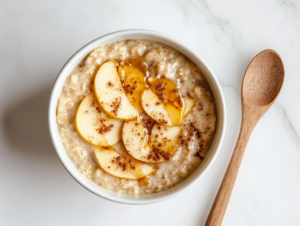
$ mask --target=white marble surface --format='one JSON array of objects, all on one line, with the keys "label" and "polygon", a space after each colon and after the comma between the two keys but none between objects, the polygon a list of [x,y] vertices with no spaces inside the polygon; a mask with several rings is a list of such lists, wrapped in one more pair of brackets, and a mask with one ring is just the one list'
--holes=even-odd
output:
[{"label": "white marble surface", "polygon": [[[218,0],[195,1],[132,1],[76,1],[0,0],[0,225],[175,225],[203,225],[207,216],[229,161],[238,135],[241,113],[240,88],[245,68],[253,57],[260,51],[267,48],[273,48],[282,56],[286,70],[286,79],[280,97],[258,124],[249,142],[223,225],[228,226],[273,225],[300,225],[300,103],[300,1],[280,0],[224,1]],[[179,196],[165,202],[146,206],[132,206],[117,204],[102,199],[90,193],[75,182],[68,174],[59,161],[48,135],[47,120],[47,111],[49,94],[56,75],[67,59],[79,48],[96,37],[119,29],[140,28],[149,29],[165,33],[175,37],[190,46],[205,59],[217,76],[222,86],[227,106],[227,126],[225,140],[214,165],[200,182]]]}]

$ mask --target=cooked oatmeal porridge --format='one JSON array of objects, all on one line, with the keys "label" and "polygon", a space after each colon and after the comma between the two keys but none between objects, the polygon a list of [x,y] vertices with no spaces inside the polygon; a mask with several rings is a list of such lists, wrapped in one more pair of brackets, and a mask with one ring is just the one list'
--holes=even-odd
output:
[{"label": "cooked oatmeal porridge", "polygon": [[192,62],[176,50],[157,42],[142,40],[126,40],[103,46],[92,51],[81,63],[77,65],[67,78],[58,101],[57,110],[57,122],[62,143],[68,156],[80,172],[95,183],[104,188],[122,194],[141,195],[159,192],[171,188],[185,179],[196,170],[206,156],[213,138],[216,125],[216,116],[214,100],[203,74]]}]

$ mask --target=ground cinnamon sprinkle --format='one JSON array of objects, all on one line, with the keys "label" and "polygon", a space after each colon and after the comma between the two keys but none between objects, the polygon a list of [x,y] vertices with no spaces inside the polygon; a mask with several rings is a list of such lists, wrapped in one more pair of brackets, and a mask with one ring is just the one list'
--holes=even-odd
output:
[{"label": "ground cinnamon sprinkle", "polygon": [[100,133],[98,134],[103,134],[108,132],[111,131],[114,126],[113,124],[107,125],[102,121],[104,120],[100,120],[101,125],[100,126],[97,131]]},{"label": "ground cinnamon sprinkle", "polygon": [[167,124],[169,122],[167,120],[163,119],[158,119],[158,122],[161,124]]},{"label": "ground cinnamon sprinkle", "polygon": [[114,84],[110,81],[107,83],[108,87],[112,87],[110,88],[114,87]]},{"label": "ground cinnamon sprinkle", "polygon": [[122,166],[122,170],[125,171],[127,167],[126,163],[124,162],[120,165]]},{"label": "ground cinnamon sprinkle", "polygon": [[121,168],[122,171],[127,171],[125,170],[129,167],[130,169],[135,170],[136,168],[136,167],[131,159],[127,159],[126,156],[122,155],[123,156],[114,157],[111,162],[113,164],[118,168]]},{"label": "ground cinnamon sprinkle", "polygon": [[163,151],[158,148],[159,147],[153,146],[152,149],[151,153],[147,156],[147,159],[150,160],[158,161],[162,158],[161,157],[165,159],[166,160],[170,160],[171,154],[168,152]]},{"label": "ground cinnamon sprinkle", "polygon": [[135,166],[130,165],[132,166],[129,167],[133,170],[135,170]]},{"label": "ground cinnamon sprinkle", "polygon": [[127,93],[133,94],[135,90],[136,90],[138,86],[137,85],[137,81],[132,82],[133,79],[132,78],[131,83],[133,83],[131,87],[129,84],[125,86],[124,87],[124,91]]},{"label": "ground cinnamon sprinkle", "polygon": [[192,128],[196,138],[200,138],[202,136],[202,132],[197,128],[195,126],[193,122],[191,122],[190,125]]},{"label": "ground cinnamon sprinkle", "polygon": [[99,114],[101,113],[101,111],[98,106],[96,109]]},{"label": "ground cinnamon sprinkle", "polygon": [[160,154],[165,160],[169,160],[171,156],[172,155],[168,152],[160,152]]},{"label": "ground cinnamon sprinkle", "polygon": [[203,106],[202,103],[199,102],[198,104],[198,108],[197,106],[198,111],[202,111],[203,110]]},{"label": "ground cinnamon sprinkle", "polygon": [[116,115],[117,115],[117,111],[119,110],[121,103],[121,97],[117,97],[116,96],[115,101],[114,100],[110,106],[113,107],[112,113]]},{"label": "ground cinnamon sprinkle", "polygon": [[162,82],[160,85],[159,83],[156,87],[155,86],[156,90],[161,91],[165,90],[165,86]]},{"label": "ground cinnamon sprinkle", "polygon": [[199,157],[201,161],[204,159],[201,155],[200,157],[200,153],[202,152],[198,151],[194,153],[194,157]]}]

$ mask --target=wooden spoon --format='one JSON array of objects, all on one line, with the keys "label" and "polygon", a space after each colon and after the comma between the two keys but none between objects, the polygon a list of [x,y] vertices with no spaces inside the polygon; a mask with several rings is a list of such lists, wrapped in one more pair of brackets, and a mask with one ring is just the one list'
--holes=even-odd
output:
[{"label": "wooden spoon", "polygon": [[280,92],[284,79],[284,66],[280,56],[275,50],[268,49],[261,52],[253,58],[246,70],[242,85],[242,120],[240,132],[238,140],[230,162],[210,212],[205,225],[208,226],[220,226],[222,222],[234,185],[242,159],[250,136],[255,126],[260,119],[271,106],[274,102]]}]

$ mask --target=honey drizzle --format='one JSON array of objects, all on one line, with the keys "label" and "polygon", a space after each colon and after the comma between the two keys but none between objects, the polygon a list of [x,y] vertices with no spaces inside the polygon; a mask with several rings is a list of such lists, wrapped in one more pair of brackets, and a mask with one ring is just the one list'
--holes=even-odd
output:
[{"label": "honey drizzle", "polygon": [[124,60],[124,64],[130,66],[134,67],[138,69],[142,72],[143,72],[145,76],[145,80],[148,76],[149,77],[148,65],[147,64],[143,59],[144,58],[142,58],[138,56],[134,56],[134,57],[127,58]]},{"label": "honey drizzle", "polygon": [[147,186],[149,183],[149,176],[147,176],[138,180],[140,186]]},{"label": "honey drizzle", "polygon": [[158,165],[154,165],[153,168],[153,170],[151,174],[149,175],[140,179],[138,179],[138,182],[140,186],[146,186],[150,183],[149,182],[150,175],[158,176],[157,175],[157,171],[159,168],[159,166]]}]

